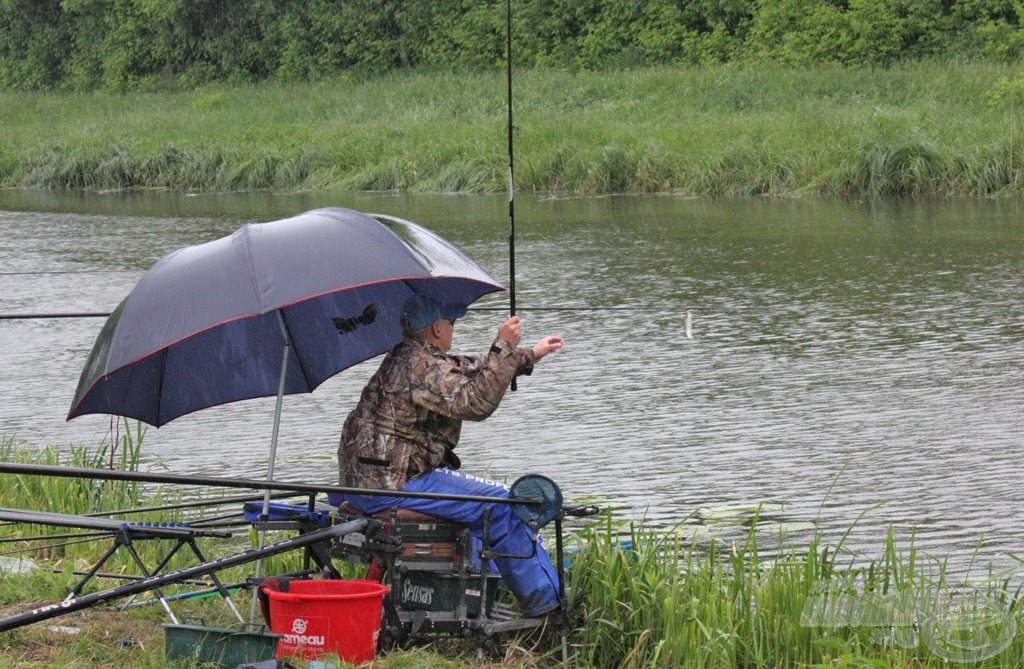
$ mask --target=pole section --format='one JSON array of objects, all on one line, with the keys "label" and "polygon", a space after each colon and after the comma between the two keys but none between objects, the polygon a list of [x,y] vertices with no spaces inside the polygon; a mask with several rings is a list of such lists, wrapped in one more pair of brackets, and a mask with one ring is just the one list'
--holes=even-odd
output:
[{"label": "pole section", "polygon": [[522,498],[518,499],[472,495],[464,495],[356,488],[323,484],[226,478],[205,476],[84,468],[4,462],[0,462],[0,473],[36,475],[77,478],[91,478],[99,480],[116,480],[152,483],[196,486],[238,488],[256,490],[275,490],[317,494],[326,493],[450,500],[472,502],[538,505],[543,501],[537,498]]},{"label": "pole section", "polygon": [[258,549],[251,549],[242,553],[212,560],[192,567],[175,570],[159,576],[151,576],[138,581],[99,592],[67,599],[61,602],[50,604],[0,620],[0,632],[9,630],[93,606],[111,600],[129,596],[157,588],[163,585],[187,580],[290,550],[300,548],[364,529],[369,521],[365,519],[358,519],[346,523],[289,538]]},{"label": "pole section", "polygon": [[[509,286],[510,316],[516,316],[515,259],[515,229],[514,206],[514,142],[512,70],[512,15],[511,0],[506,0],[506,45],[507,67],[507,117],[508,159],[508,209],[509,231]],[[514,377],[510,386],[511,391],[517,391],[517,383]]]}]

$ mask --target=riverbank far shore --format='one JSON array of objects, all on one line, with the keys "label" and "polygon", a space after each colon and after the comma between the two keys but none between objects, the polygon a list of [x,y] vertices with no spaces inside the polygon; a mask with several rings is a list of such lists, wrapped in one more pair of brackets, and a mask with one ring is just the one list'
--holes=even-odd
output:
[{"label": "riverbank far shore", "polygon": [[[1024,192],[1024,128],[1018,67],[980,64],[915,63],[886,69],[753,67],[656,68],[608,72],[521,71],[514,74],[515,187],[529,191],[585,193],[669,193],[685,195],[1012,195]],[[196,192],[330,189],[433,192],[498,192],[507,189],[507,116],[504,73],[435,73],[399,72],[371,79],[341,78],[313,83],[216,86],[181,92],[102,93],[5,93],[0,140],[0,187],[101,190],[167,188]]]}]

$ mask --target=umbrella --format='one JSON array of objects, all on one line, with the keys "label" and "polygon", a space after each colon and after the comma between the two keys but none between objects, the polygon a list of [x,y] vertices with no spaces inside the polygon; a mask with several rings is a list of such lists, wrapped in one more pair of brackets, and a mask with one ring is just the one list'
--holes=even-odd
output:
[{"label": "umbrella", "polygon": [[68,418],[95,413],[128,416],[158,427],[182,415],[207,407],[255,397],[277,395],[268,479],[272,476],[282,395],[310,392],[332,375],[390,349],[401,340],[400,309],[411,294],[424,294],[446,302],[468,303],[503,288],[484,270],[448,242],[423,227],[398,218],[329,207],[274,222],[245,225],[228,237],[174,251],[156,263],[107,319],[85,364]]}]

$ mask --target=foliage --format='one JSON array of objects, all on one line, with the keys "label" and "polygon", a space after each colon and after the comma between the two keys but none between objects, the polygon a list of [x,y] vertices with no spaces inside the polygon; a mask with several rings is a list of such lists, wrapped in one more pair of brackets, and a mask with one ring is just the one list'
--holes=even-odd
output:
[{"label": "foliage", "polygon": [[[0,87],[15,90],[159,90],[268,80],[315,81],[347,74],[362,76],[405,68],[470,71],[500,68],[505,62],[506,2],[499,0],[157,0],[1,0],[0,5]],[[939,57],[1006,62],[1018,62],[1024,49],[1024,7],[1012,0],[828,0],[813,3],[797,0],[512,0],[513,57],[516,65],[595,70],[619,67],[717,63],[864,64],[888,66],[900,62]]]},{"label": "foliage", "polygon": [[[745,540],[731,544],[686,537],[687,522],[670,531],[615,524],[610,518],[584,531],[571,567],[573,591],[582,594],[583,608],[575,639],[578,665],[609,667],[758,667],[810,666],[944,667],[963,650],[973,651],[979,666],[1014,667],[1024,650],[1024,638],[996,640],[1002,632],[1014,632],[1021,621],[1019,593],[1011,589],[1008,573],[966,574],[960,579],[947,572],[945,563],[919,554],[911,537],[908,548],[901,549],[891,530],[877,559],[845,552],[842,538],[833,546],[817,535],[801,549],[779,545],[766,556],[754,522]],[[982,632],[972,626],[962,640],[931,633],[925,628],[953,612],[952,627],[968,621],[955,612],[975,614],[989,626]],[[961,608],[961,604],[985,604],[979,609]]]},{"label": "foliage", "polygon": [[[51,510],[73,514],[85,514],[136,507],[143,493],[140,485],[130,482],[114,483],[97,479],[0,474],[0,506],[28,509],[38,508],[39,500],[60,500],[60,507]],[[11,438],[0,440],[0,462],[21,462],[40,465],[100,469],[104,468],[136,471],[145,429],[137,422],[133,428],[125,418],[125,433],[103,442],[94,450],[73,446],[68,453],[62,454],[50,445],[38,450]]]},{"label": "foliage", "polygon": [[[782,535],[767,535],[754,512],[746,536],[726,543],[689,518],[670,530],[615,522],[610,512],[569,539],[569,592],[577,607],[576,627],[569,639],[574,653],[569,666],[620,667],[743,667],[749,669],[801,666],[947,667],[950,661],[969,661],[980,667],[1014,667],[1024,655],[1024,637],[1012,634],[1023,621],[1019,588],[1012,586],[1013,569],[980,571],[970,564],[966,573],[950,573],[945,562],[917,551],[913,537],[902,547],[891,529],[877,558],[844,550],[847,533],[832,543],[816,532],[806,545],[794,546]],[[160,651],[158,607],[105,614],[97,608],[61,619],[62,624],[85,629],[74,639],[42,634],[39,624],[15,630],[0,637],[0,666],[108,666],[113,662],[148,667],[171,666]],[[6,575],[0,582],[0,606],[59,598],[78,580],[67,571],[58,575],[39,570],[27,575]],[[482,666],[468,657],[451,660],[423,649],[393,652],[373,663],[384,668]],[[235,623],[227,608],[214,597],[175,601],[176,613],[220,627]],[[23,444],[7,438],[0,443],[0,458],[16,461],[56,460],[49,449],[36,456]],[[76,449],[73,464],[97,466],[111,463],[111,451],[93,454]],[[62,478],[41,494],[62,497],[90,484]],[[120,465],[137,462],[139,431],[124,437]],[[3,505],[18,505],[22,477],[5,477],[0,491],[16,496],[0,498]],[[267,561],[265,574],[295,570],[301,553],[294,550],[286,561]],[[556,659],[534,656],[521,663],[508,656],[514,666],[547,666]],[[133,502],[145,506],[162,500],[134,492]],[[361,576],[362,565],[345,564],[345,577]],[[226,584],[242,577],[237,568],[220,574]],[[233,599],[240,610],[247,609],[245,589]],[[95,559],[102,547],[95,545],[82,557]],[[89,622],[100,615],[105,622],[93,630]],[[122,648],[118,639],[135,639]],[[109,484],[91,482],[107,490]]]},{"label": "foliage", "polygon": [[[1024,193],[1024,96],[1018,67],[927,61],[889,66],[682,65],[599,72],[540,69],[517,72],[515,123],[517,189],[543,192],[798,196],[812,194],[872,197],[890,195],[1010,195]],[[193,91],[154,93],[17,93],[4,96],[4,123],[0,125],[0,187],[102,190],[160,188],[198,191],[346,189],[383,191],[500,192],[507,188],[505,80],[501,72],[395,72],[373,77],[340,77],[311,83],[207,84]]]},{"label": "foliage", "polygon": [[[0,474],[0,507],[84,516],[91,515],[102,517],[116,513],[138,522],[190,522],[198,518],[194,509],[190,512],[183,507],[181,492],[169,492],[162,487],[148,487],[136,482],[95,479],[90,477]],[[75,531],[65,527],[12,523],[3,525],[0,532],[4,554],[28,558],[63,572],[56,578],[45,579],[36,571],[21,583],[6,583],[12,589],[0,588],[0,605],[25,598],[23,587],[27,582],[39,598],[64,596],[81,577],[71,573],[91,567],[101,551],[110,547],[113,540],[109,532]],[[123,419],[124,434],[118,429],[95,449],[75,446],[61,452],[51,446],[37,448],[12,438],[0,439],[0,461],[57,467],[138,471],[145,427],[140,423]],[[151,566],[168,556],[169,546],[166,540],[132,542],[143,563]],[[104,571],[138,573],[138,568],[129,550],[117,550],[104,565]],[[166,569],[195,565],[196,559],[190,550],[179,550],[167,561]],[[224,541],[201,538],[196,542],[204,552],[225,550]],[[286,556],[274,564],[296,566],[299,557]],[[246,536],[241,542],[246,549],[255,538]],[[86,589],[95,591],[100,585],[94,579]]]}]

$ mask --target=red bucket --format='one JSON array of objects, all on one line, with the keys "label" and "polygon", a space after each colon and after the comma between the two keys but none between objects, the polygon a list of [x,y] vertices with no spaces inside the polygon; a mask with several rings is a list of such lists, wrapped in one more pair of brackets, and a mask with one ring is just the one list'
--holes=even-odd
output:
[{"label": "red bucket", "polygon": [[333,653],[346,662],[357,664],[370,661],[375,657],[380,627],[383,598],[389,587],[376,581],[355,579],[351,580],[297,580],[289,582],[287,592],[263,588],[264,593],[269,599],[270,627],[273,632],[282,635],[278,642],[276,658],[281,659],[286,656],[314,659]]}]

